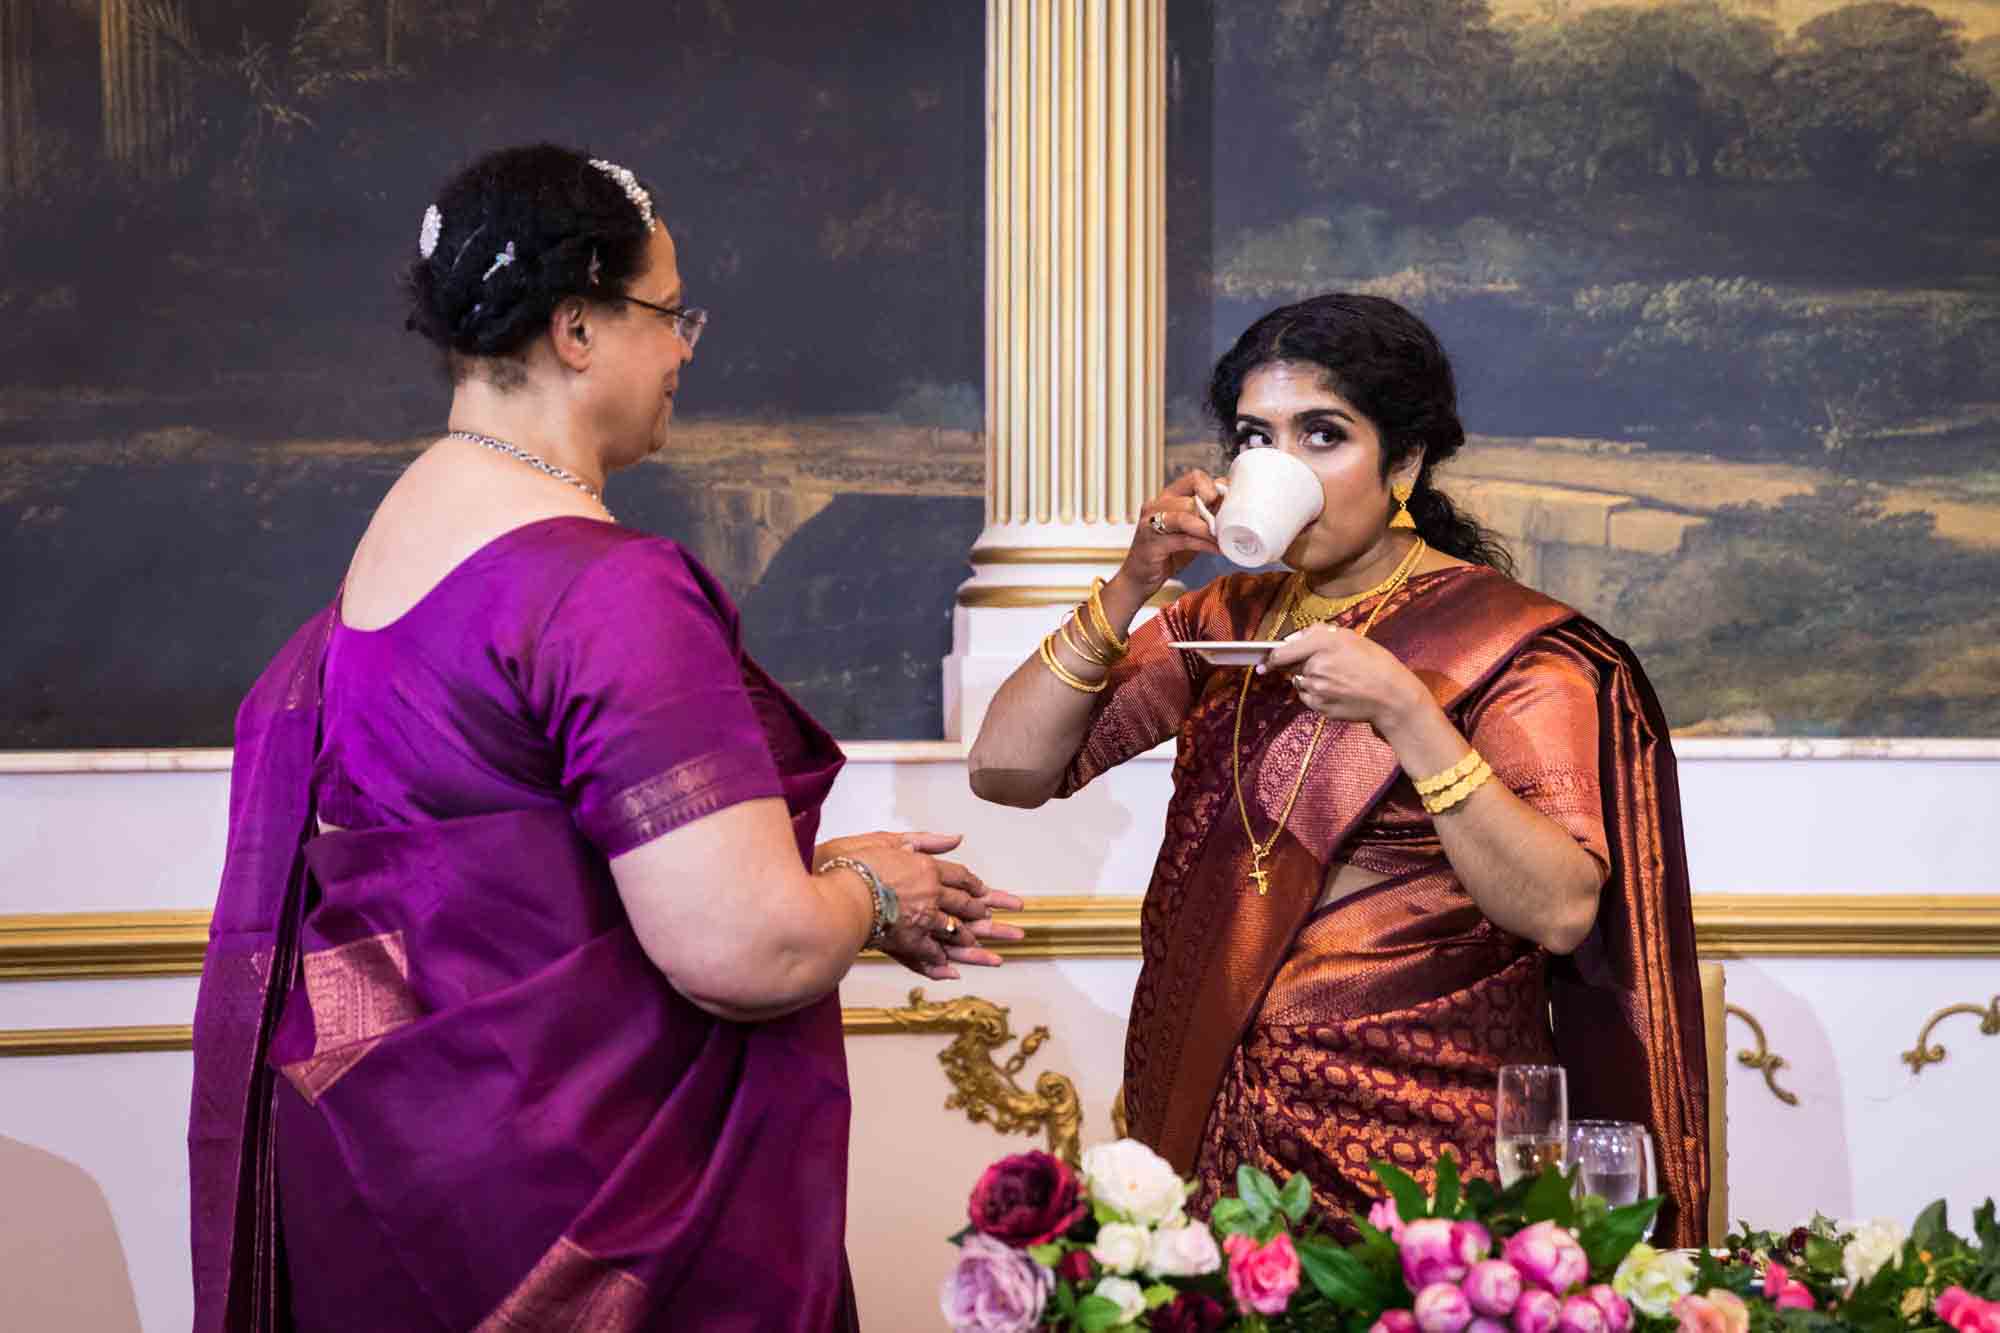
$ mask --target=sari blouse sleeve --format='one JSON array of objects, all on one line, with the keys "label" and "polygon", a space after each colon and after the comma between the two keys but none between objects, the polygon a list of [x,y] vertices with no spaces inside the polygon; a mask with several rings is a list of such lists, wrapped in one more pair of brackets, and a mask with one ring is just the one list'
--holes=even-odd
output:
[{"label": "sari blouse sleeve", "polygon": [[1111,668],[1106,689],[1096,695],[1085,735],[1055,794],[1068,797],[1108,770],[1150,749],[1176,734],[1208,669],[1198,655],[1169,647],[1171,641],[1204,638],[1195,629],[1203,590],[1196,590],[1175,601],[1129,634],[1127,655]]},{"label": "sari blouse sleeve", "polygon": [[642,538],[598,558],[575,578],[550,615],[538,643],[532,703],[560,760],[560,787],[580,830],[610,858],[738,802],[782,795],[780,779],[747,690],[737,614],[721,589],[672,542]]},{"label": "sari blouse sleeve", "polygon": [[1466,713],[1467,738],[1493,768],[1496,777],[1524,801],[1567,831],[1605,867],[1610,864],[1602,804],[1599,767],[1599,671],[1586,657],[1545,634],[1530,641]]}]

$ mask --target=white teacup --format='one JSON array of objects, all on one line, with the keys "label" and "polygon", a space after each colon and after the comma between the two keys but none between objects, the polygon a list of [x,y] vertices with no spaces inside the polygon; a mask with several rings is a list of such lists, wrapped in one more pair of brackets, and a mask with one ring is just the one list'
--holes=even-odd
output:
[{"label": "white teacup", "polygon": [[1324,493],[1318,478],[1306,463],[1275,447],[1247,449],[1237,457],[1228,474],[1223,503],[1216,509],[1212,526],[1223,555],[1240,566],[1253,568],[1274,563],[1324,507]]}]

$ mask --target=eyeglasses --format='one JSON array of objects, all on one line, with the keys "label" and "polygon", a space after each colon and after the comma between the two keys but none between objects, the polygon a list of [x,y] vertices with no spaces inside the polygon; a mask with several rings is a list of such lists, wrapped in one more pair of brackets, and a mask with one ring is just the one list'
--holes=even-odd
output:
[{"label": "eyeglasses", "polygon": [[645,308],[672,321],[679,336],[692,352],[699,341],[703,330],[709,318],[709,312],[702,308],[690,307],[668,307],[623,294],[617,294],[617,299]]}]

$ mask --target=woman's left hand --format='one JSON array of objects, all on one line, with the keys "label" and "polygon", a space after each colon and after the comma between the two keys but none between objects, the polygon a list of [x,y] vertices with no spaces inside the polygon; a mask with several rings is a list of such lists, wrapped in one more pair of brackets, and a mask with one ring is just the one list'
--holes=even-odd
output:
[{"label": "woman's left hand", "polygon": [[[1018,941],[1025,937],[1021,927],[993,920],[992,911],[1021,911],[1024,901],[1012,894],[990,888],[975,874],[958,863],[937,859],[936,863],[946,890],[931,906],[911,912],[906,903],[904,917],[878,946],[880,952],[933,981],[958,979],[957,965],[999,967],[1002,956],[983,946],[985,940]],[[933,856],[954,850],[962,840],[958,834],[879,831],[830,840],[817,846],[812,860],[816,872],[831,856],[850,856],[865,860],[869,852],[886,847]]]},{"label": "woman's left hand", "polygon": [[1317,625],[1288,637],[1257,669],[1261,673],[1284,673],[1304,706],[1329,719],[1368,722],[1379,731],[1435,702],[1428,689],[1392,652],[1348,628]]}]

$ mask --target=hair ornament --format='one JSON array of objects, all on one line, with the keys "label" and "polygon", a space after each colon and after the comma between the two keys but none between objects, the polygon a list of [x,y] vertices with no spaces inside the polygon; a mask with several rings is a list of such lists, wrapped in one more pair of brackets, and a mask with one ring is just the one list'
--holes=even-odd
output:
[{"label": "hair ornament", "polygon": [[516,262],[515,244],[510,240],[502,251],[497,254],[489,267],[482,276],[481,281],[484,282],[489,279],[498,271]]},{"label": "hair ornament", "polygon": [[650,231],[656,225],[652,200],[633,172],[627,168],[603,159],[590,159],[590,165],[602,172],[617,184],[638,211],[645,228]]},{"label": "hair ornament", "polygon": [[594,287],[598,285],[601,277],[601,261],[597,250],[593,248],[589,261],[587,275],[587,285]]},{"label": "hair ornament", "polygon": [[443,221],[441,213],[436,204],[431,204],[425,209],[420,230],[418,249],[421,258],[428,260],[434,254],[440,235]]}]

